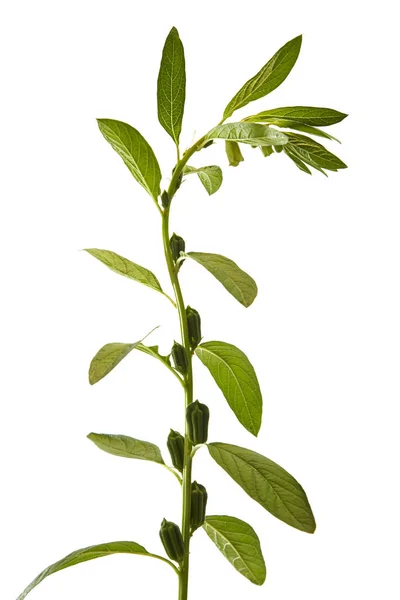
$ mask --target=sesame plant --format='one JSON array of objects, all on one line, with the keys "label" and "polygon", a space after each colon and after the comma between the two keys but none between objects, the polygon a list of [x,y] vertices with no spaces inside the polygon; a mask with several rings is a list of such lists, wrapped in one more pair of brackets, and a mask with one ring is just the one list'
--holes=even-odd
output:
[{"label": "sesame plant", "polygon": [[231,120],[235,111],[269,94],[285,80],[298,59],[302,37],[295,37],[279,49],[257,74],[247,81],[228,103],[219,122],[182,153],[179,143],[184,111],[186,78],[184,49],[176,28],[172,28],[164,44],[157,84],[158,116],[159,122],[172,139],[176,153],[176,162],[167,189],[161,191],[161,172],[155,153],[139,131],[127,123],[110,119],[98,119],[98,126],[105,139],[122,159],[138,183],[146,190],[155,207],[155,218],[159,220],[166,263],[172,290],[168,294],[151,271],[110,250],[90,248],[87,252],[114,272],[146,285],[165,297],[174,307],[180,328],[180,340],[173,342],[169,355],[161,354],[157,345],[146,345],[145,338],[129,343],[106,343],[90,362],[89,381],[92,386],[105,377],[134,350],[144,353],[157,360],[174,378],[184,398],[181,431],[170,430],[166,443],[170,457],[165,458],[156,444],[120,434],[91,433],[87,436],[99,449],[116,456],[155,462],[167,469],[178,480],[182,493],[182,519],[180,524],[170,521],[167,514],[159,527],[160,548],[150,552],[137,541],[117,541],[98,544],[77,550],[42,571],[19,596],[21,600],[48,575],[82,562],[119,553],[148,556],[168,564],[176,577],[178,600],[188,600],[190,543],[201,529],[237,571],[255,585],[262,585],[266,578],[266,568],[258,537],[251,525],[233,516],[207,514],[207,481],[200,483],[192,480],[192,464],[199,450],[205,451],[249,496],[275,517],[290,526],[310,534],[315,531],[316,524],[306,493],[298,481],[281,466],[253,450],[229,443],[208,440],[209,407],[195,398],[192,361],[199,360],[214,380],[238,421],[251,435],[258,436],[262,418],[262,397],[255,370],[245,353],[229,341],[202,340],[200,312],[185,304],[179,276],[182,269],[190,269],[194,260],[218,280],[233,297],[245,307],[251,306],[257,295],[256,282],[232,260],[223,255],[187,250],[184,238],[170,231],[170,219],[174,198],[184,180],[196,176],[210,196],[221,187],[223,177],[221,167],[213,165],[195,167],[190,164],[191,159],[213,144],[223,141],[229,165],[236,168],[243,160],[242,149],[247,145],[259,149],[265,157],[277,153],[288,158],[300,170],[311,175],[312,168],[322,173],[346,168],[345,164],[313,138],[335,139],[321,127],[331,126],[348,116],[333,109],[304,106],[269,108],[238,121]]}]

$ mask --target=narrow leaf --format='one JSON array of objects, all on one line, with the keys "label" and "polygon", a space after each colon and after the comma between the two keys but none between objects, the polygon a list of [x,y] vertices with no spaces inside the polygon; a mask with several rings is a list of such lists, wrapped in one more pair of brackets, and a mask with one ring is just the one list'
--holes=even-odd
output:
[{"label": "narrow leaf", "polygon": [[125,258],[114,252],[108,250],[92,248],[84,250],[104,264],[113,271],[128,278],[139,282],[163,294],[163,291],[159,282],[155,275],[147,269]]},{"label": "narrow leaf", "polygon": [[234,166],[234,167],[238,166],[240,162],[244,161],[239,145],[237,142],[226,140],[225,143],[225,149],[229,164],[229,166]]},{"label": "narrow leaf", "polygon": [[222,139],[259,146],[283,145],[287,143],[288,139],[286,135],[266,125],[255,123],[236,122],[219,125],[213,129],[206,135],[206,139]]},{"label": "narrow leaf", "polygon": [[252,304],[257,294],[257,286],[253,278],[237,266],[235,262],[221,255],[208,253],[194,252],[190,252],[185,255],[196,261],[210,272],[243,306],[247,307]]},{"label": "narrow leaf", "polygon": [[209,370],[215,381],[241,424],[253,435],[257,435],[261,426],[262,412],[262,397],[257,377],[253,367],[245,354],[235,346],[221,341],[211,341],[199,345],[195,351],[197,356]]},{"label": "narrow leaf", "polygon": [[300,170],[307,173],[311,175],[312,174],[311,172],[303,161],[297,156],[295,152],[292,152],[291,148],[289,147],[288,149],[289,144],[285,146],[284,150],[285,154],[289,157]]},{"label": "narrow leaf", "polygon": [[266,578],[266,567],[262,553],[259,539],[253,528],[245,522],[237,518],[229,516],[207,516],[205,521],[203,527],[207,534],[221,552],[234,567],[237,571],[256,585],[262,585]]},{"label": "narrow leaf", "polygon": [[175,570],[175,566],[167,560],[160,556],[151,554],[142,546],[134,542],[126,541],[119,541],[95,545],[80,549],[73,552],[62,559],[43,570],[27,587],[18,597],[17,600],[23,600],[29,592],[50,575],[57,572],[80,563],[114,554],[130,554],[145,555],[159,559],[170,564]]},{"label": "narrow leaf", "polygon": [[97,447],[106,452],[113,455],[127,458],[131,458],[155,462],[160,464],[164,464],[159,447],[149,442],[138,440],[125,435],[107,434],[92,433],[87,436]]},{"label": "narrow leaf", "polygon": [[98,382],[114,369],[119,363],[151,333],[151,332],[143,338],[133,343],[109,343],[103,346],[96,354],[90,363],[89,374],[89,383],[92,385]]},{"label": "narrow leaf", "polygon": [[258,453],[239,446],[217,442],[208,444],[208,448],[211,456],[243,489],[246,493],[274,516],[295,528],[308,533],[313,533],[316,527],[314,517],[306,495],[300,484],[284,469],[272,461]]},{"label": "narrow leaf", "polygon": [[211,195],[218,191],[221,186],[223,179],[222,171],[220,167],[216,166],[208,166],[197,168],[186,166],[184,172],[186,174],[197,173],[200,180],[209,195]]},{"label": "narrow leaf", "polygon": [[97,122],[100,130],[104,137],[123,160],[133,176],[156,201],[160,193],[161,171],[157,160],[151,147],[141,134],[134,128],[128,124],[120,121],[108,119],[98,119]]},{"label": "narrow leaf", "polygon": [[322,130],[312,126],[299,124],[295,123],[290,124],[277,122],[274,124],[280,127],[290,128],[299,131],[312,135],[323,138],[336,141],[339,143],[342,143],[337,138],[333,136]]},{"label": "narrow leaf", "polygon": [[163,50],[157,86],[158,114],[159,121],[162,126],[172,138],[178,147],[181,130],[184,110],[186,82],[184,49],[177,30],[174,26],[170,32],[166,40]]},{"label": "narrow leaf", "polygon": [[339,158],[330,152],[323,146],[314,140],[306,136],[286,132],[289,139],[290,149],[293,152],[304,162],[315,168],[325,169],[335,171],[339,169],[343,169],[348,167]]},{"label": "narrow leaf", "polygon": [[277,120],[287,123],[315,126],[327,126],[338,123],[349,115],[332,109],[315,107],[293,106],[295,107],[285,107],[267,110],[245,118],[244,121],[249,122],[269,123]]},{"label": "narrow leaf", "polygon": [[291,40],[281,47],[256,75],[249,80],[244,85],[232,99],[225,109],[223,116],[224,120],[231,116],[236,110],[246,105],[250,102],[267,95],[279,86],[286,78],[292,69],[299,55],[302,39],[301,35]]}]

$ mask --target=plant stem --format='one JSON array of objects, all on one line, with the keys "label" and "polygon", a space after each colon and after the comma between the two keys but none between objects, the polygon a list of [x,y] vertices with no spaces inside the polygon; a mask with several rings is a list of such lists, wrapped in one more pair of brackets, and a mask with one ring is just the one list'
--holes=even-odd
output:
[{"label": "plant stem", "polygon": [[[168,188],[169,206],[161,211],[162,217],[162,232],[164,251],[171,282],[175,296],[175,301],[179,316],[182,344],[186,350],[188,358],[188,369],[184,379],[185,401],[184,405],[186,414],[186,407],[193,402],[192,354],[190,348],[186,310],[178,277],[170,247],[169,220],[171,203],[176,191],[179,177],[191,156],[202,148],[206,140],[206,136],[203,136],[180,157],[178,152],[176,165]],[[184,453],[184,458],[182,484],[182,524],[181,529],[184,545],[184,558],[180,566],[178,600],[187,600],[188,594],[190,539],[191,535],[190,528],[191,481],[192,461],[192,445],[188,436],[185,418]]]},{"label": "plant stem", "polygon": [[[186,375],[184,384],[185,396],[185,412],[187,407],[193,400],[193,385],[191,356],[186,313],[183,297],[171,252],[169,241],[169,209],[165,209],[163,213],[162,230],[164,249],[165,256],[171,281],[174,290],[180,323],[182,343],[186,350],[189,359],[188,364],[188,370]],[[181,565],[179,581],[179,592],[178,596],[179,600],[187,600],[188,592],[189,558],[190,532],[190,511],[191,489],[191,475],[192,459],[191,454],[192,446],[189,440],[186,429],[186,419],[185,421],[185,432],[184,455],[182,490],[182,525],[181,529],[184,543],[184,558]]]}]

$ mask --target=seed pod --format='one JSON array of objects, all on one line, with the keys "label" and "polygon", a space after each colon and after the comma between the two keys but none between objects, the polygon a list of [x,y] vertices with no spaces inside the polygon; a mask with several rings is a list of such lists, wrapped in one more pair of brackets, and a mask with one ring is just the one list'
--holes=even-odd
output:
[{"label": "seed pod", "polygon": [[163,519],[159,534],[165,550],[169,558],[177,562],[182,562],[184,555],[184,545],[182,535],[179,526],[173,522]]},{"label": "seed pod", "polygon": [[205,519],[206,511],[206,507],[208,495],[206,489],[203,485],[199,484],[194,480],[191,487],[191,508],[190,519],[192,531],[194,531],[198,528],[204,523]]},{"label": "seed pod", "polygon": [[183,471],[184,455],[184,437],[178,432],[171,429],[167,441],[167,445],[171,458],[173,466],[177,469],[182,472]]},{"label": "seed pod", "polygon": [[[183,238],[173,233],[173,234],[170,239],[170,247],[172,255],[174,262],[176,262],[180,257],[180,251],[184,252],[185,250],[185,242]],[[182,260],[180,264],[183,262]]]},{"label": "seed pod", "polygon": [[195,445],[207,442],[208,433],[209,409],[205,404],[202,404],[197,400],[187,406],[186,413],[186,418],[188,434],[190,441]]},{"label": "seed pod", "polygon": [[168,191],[163,191],[163,193],[161,195],[161,201],[162,205],[164,208],[168,208],[170,202],[168,193],[166,192]]},{"label": "seed pod", "polygon": [[187,353],[185,348],[181,344],[174,342],[171,352],[176,369],[181,373],[185,375],[187,372],[189,361]]},{"label": "seed pod", "polygon": [[192,351],[197,347],[201,340],[201,320],[198,311],[194,309],[187,305],[186,314],[188,326],[189,339],[191,348]]},{"label": "seed pod", "polygon": [[182,180],[183,176],[183,172],[181,172],[177,179],[175,189],[176,192],[180,187]]}]

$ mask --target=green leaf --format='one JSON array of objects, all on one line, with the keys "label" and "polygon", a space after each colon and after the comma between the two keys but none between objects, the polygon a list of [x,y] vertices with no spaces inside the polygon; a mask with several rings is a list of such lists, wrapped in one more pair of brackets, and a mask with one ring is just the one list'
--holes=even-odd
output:
[{"label": "green leaf", "polygon": [[229,516],[207,516],[205,521],[203,527],[207,534],[221,552],[234,567],[237,571],[256,585],[262,585],[266,578],[266,567],[262,553],[259,539],[253,528],[245,522],[237,518]]},{"label": "green leaf", "polygon": [[163,291],[159,282],[155,275],[147,269],[125,258],[114,252],[108,250],[92,248],[84,250],[104,264],[113,271],[128,278],[139,282],[163,294]]},{"label": "green leaf", "polygon": [[215,381],[241,424],[253,435],[257,435],[261,426],[262,412],[262,397],[257,377],[253,367],[244,353],[234,345],[218,341],[211,341],[199,345],[195,351],[197,356],[209,370]]},{"label": "green leaf", "polygon": [[103,346],[96,354],[90,363],[89,374],[89,383],[92,385],[98,382],[114,369],[119,363],[151,333],[150,331],[146,336],[134,343],[109,343]]},{"label": "green leaf", "polygon": [[222,171],[220,167],[216,166],[208,166],[197,168],[186,166],[184,170],[185,174],[197,173],[200,180],[209,195],[211,195],[218,191],[221,186],[223,178]]},{"label": "green leaf", "polygon": [[114,554],[130,554],[145,555],[165,561],[176,570],[176,567],[168,560],[160,556],[149,553],[144,547],[134,542],[126,541],[113,542],[95,545],[80,549],[73,552],[62,559],[43,570],[27,587],[18,597],[17,600],[23,600],[29,592],[50,575],[57,572],[80,563]]},{"label": "green leaf", "polygon": [[128,124],[120,121],[108,119],[98,119],[97,122],[100,130],[104,137],[121,157],[133,176],[156,201],[160,193],[161,171],[157,160],[151,147],[141,134],[134,128]]},{"label": "green leaf", "polygon": [[339,169],[343,169],[348,167],[339,158],[330,152],[323,146],[314,140],[303,135],[286,132],[289,139],[289,148],[291,152],[295,154],[304,162],[317,169],[325,169],[335,171]]},{"label": "green leaf", "polygon": [[225,149],[227,157],[229,162],[229,166],[234,166],[234,167],[238,166],[240,162],[244,161],[239,145],[237,142],[226,140],[225,143]]},{"label": "green leaf", "polygon": [[315,107],[293,106],[295,107],[285,107],[264,111],[246,118],[242,120],[248,122],[271,123],[277,120],[286,124],[282,125],[289,127],[293,124],[316,126],[328,126],[342,121],[348,115],[332,109]]},{"label": "green leaf", "polygon": [[131,458],[155,462],[160,464],[164,464],[160,449],[155,445],[149,442],[138,440],[125,435],[107,434],[98,434],[92,432],[87,436],[97,447],[106,452],[113,455],[127,458]]},{"label": "green leaf", "polygon": [[287,143],[288,139],[286,135],[266,125],[255,123],[234,122],[234,123],[223,124],[218,126],[213,129],[206,135],[206,139],[222,139],[259,146],[283,145]]},{"label": "green leaf", "polygon": [[223,115],[224,120],[231,116],[233,112],[251,102],[268,94],[278,87],[286,78],[295,64],[299,54],[302,40],[301,35],[291,40],[281,47],[256,75],[249,80],[244,85],[228,104]]},{"label": "green leaf", "polygon": [[184,255],[190,257],[209,271],[243,306],[247,307],[252,304],[257,294],[257,286],[254,280],[233,261],[221,255],[208,253],[194,252],[190,252]]},{"label": "green leaf", "polygon": [[208,444],[208,448],[211,456],[243,489],[246,493],[274,516],[295,528],[308,533],[313,533],[316,527],[314,517],[306,495],[300,484],[284,469],[272,461],[258,453],[239,446],[217,442]]},{"label": "green leaf", "polygon": [[184,110],[186,81],[184,49],[177,30],[174,26],[170,32],[166,40],[163,50],[157,86],[158,114],[159,121],[162,126],[172,138],[178,147],[181,130]]},{"label": "green leaf", "polygon": [[296,124],[286,125],[288,124],[281,124],[277,122],[275,125],[286,128],[288,127],[295,130],[304,132],[314,136],[321,137],[327,139],[337,141],[338,143],[342,143],[337,138],[333,136],[318,128],[306,125]]},{"label": "green leaf", "polygon": [[302,160],[293,152],[292,151],[290,147],[289,148],[287,147],[291,145],[290,144],[285,146],[284,150],[285,154],[289,157],[300,170],[307,173],[311,175],[312,174],[311,172]]}]

